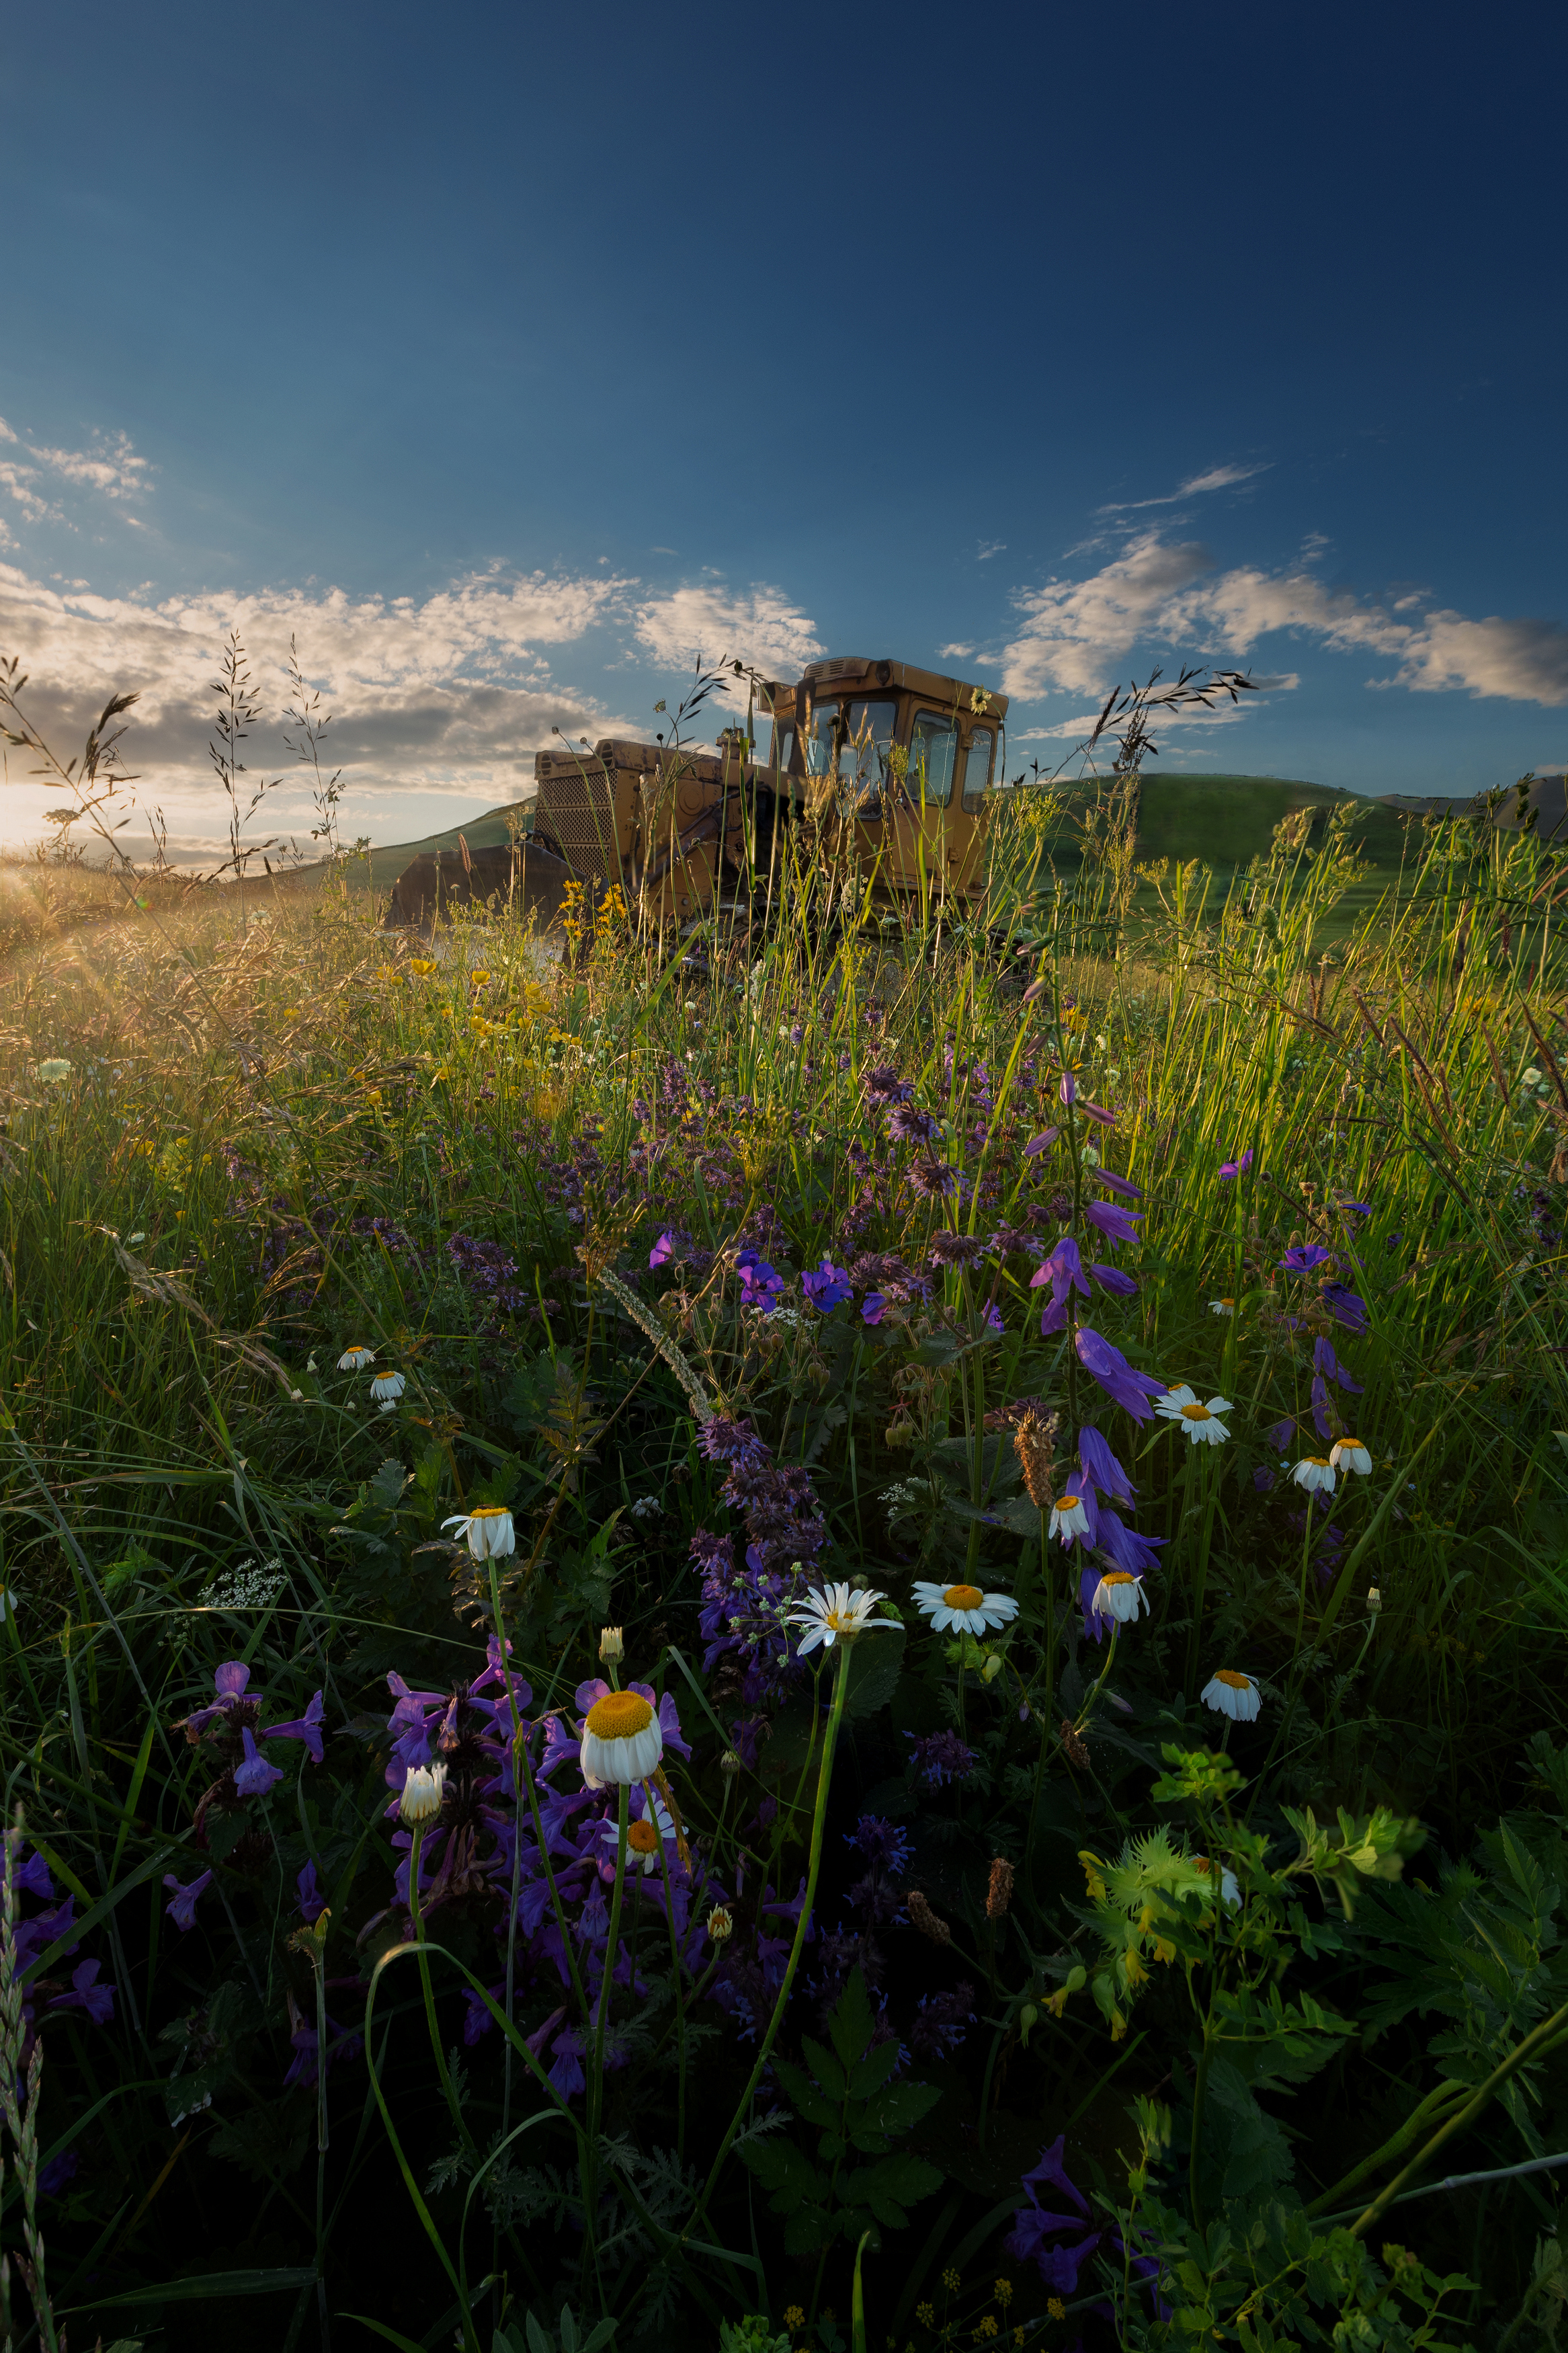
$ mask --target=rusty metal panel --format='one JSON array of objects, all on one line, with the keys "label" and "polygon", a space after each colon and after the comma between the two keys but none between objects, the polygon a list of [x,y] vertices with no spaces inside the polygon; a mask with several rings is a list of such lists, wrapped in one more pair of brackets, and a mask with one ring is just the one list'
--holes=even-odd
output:
[{"label": "rusty metal panel", "polygon": [[534,827],[552,839],[574,869],[605,880],[619,879],[616,810],[608,779],[601,763],[554,760],[546,773],[541,761]]}]

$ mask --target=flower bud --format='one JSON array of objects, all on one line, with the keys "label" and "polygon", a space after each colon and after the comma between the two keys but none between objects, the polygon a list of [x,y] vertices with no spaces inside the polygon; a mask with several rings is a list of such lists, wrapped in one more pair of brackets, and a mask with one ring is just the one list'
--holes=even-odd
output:
[{"label": "flower bud", "polygon": [[602,1662],[609,1663],[620,1662],[624,1655],[624,1642],[622,1627],[608,1627],[602,1628],[597,1655]]},{"label": "flower bud", "polygon": [[721,1759],[721,1768],[725,1775],[731,1777],[740,1773],[742,1768],[742,1761],[737,1751],[731,1748],[725,1751]]},{"label": "flower bud", "polygon": [[1026,2049],[1030,2032],[1038,2021],[1039,2011],[1034,2003],[1025,2003],[1018,2015],[1019,2040]]},{"label": "flower bud", "polygon": [[1368,1589],[1366,1599],[1366,1606],[1369,1615],[1376,1616],[1382,1609],[1382,1599],[1380,1589],[1374,1586]]},{"label": "flower bud", "polygon": [[422,1826],[435,1820],[441,1810],[447,1769],[446,1764],[438,1762],[428,1767],[414,1767],[407,1774],[400,1799],[399,1810],[402,1820],[411,1826]]},{"label": "flower bud", "polygon": [[709,1938],[715,1945],[721,1946],[729,1940],[733,1933],[733,1918],[728,1908],[722,1905],[715,1905],[710,1914],[706,1925],[706,1932]]},{"label": "flower bud", "polygon": [[984,1683],[988,1685],[994,1682],[1003,1670],[1004,1661],[999,1653],[992,1653],[986,1657],[981,1671],[981,1676]]}]

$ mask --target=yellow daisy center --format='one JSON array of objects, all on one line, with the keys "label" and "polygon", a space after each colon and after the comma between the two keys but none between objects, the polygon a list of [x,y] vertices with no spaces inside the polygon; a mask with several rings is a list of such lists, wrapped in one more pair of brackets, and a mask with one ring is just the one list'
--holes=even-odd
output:
[{"label": "yellow daisy center", "polygon": [[1362,1443],[1357,1438],[1348,1436],[1341,1439],[1338,1443],[1338,1451],[1362,1451]]},{"label": "yellow daisy center", "polygon": [[984,1597],[980,1589],[966,1584],[958,1584],[945,1590],[942,1596],[943,1604],[950,1609],[962,1611],[970,1611],[981,1607]]},{"label": "yellow daisy center", "polygon": [[628,1849],[638,1855],[647,1855],[657,1852],[658,1841],[654,1825],[646,1820],[639,1820],[630,1824],[627,1835]]},{"label": "yellow daisy center", "polygon": [[585,1717],[586,1729],[596,1738],[605,1741],[632,1738],[645,1730],[653,1720],[654,1712],[648,1702],[638,1694],[631,1692],[616,1692],[606,1694],[593,1704]]},{"label": "yellow daisy center", "polygon": [[1235,1671],[1222,1669],[1215,1672],[1215,1680],[1233,1689],[1244,1691],[1252,1689],[1251,1679],[1244,1673]]},{"label": "yellow daisy center", "polygon": [[1065,1513],[1079,1509],[1080,1498],[1075,1494],[1064,1494],[1059,1500],[1058,1508]]},{"label": "yellow daisy center", "polygon": [[1327,1458],[1319,1458],[1310,1457],[1304,1459],[1309,1466],[1322,1469],[1331,1467]]},{"label": "yellow daisy center", "polygon": [[1110,1570],[1105,1573],[1100,1581],[1103,1586],[1116,1586],[1135,1581],[1131,1573],[1116,1570]]},{"label": "yellow daisy center", "polygon": [[469,1516],[476,1521],[484,1521],[507,1516],[508,1507],[498,1505],[476,1507]]},{"label": "yellow daisy center", "polygon": [[1183,1417],[1194,1421],[1203,1421],[1213,1418],[1208,1408],[1202,1404],[1195,1401],[1182,1406],[1181,1410]]}]

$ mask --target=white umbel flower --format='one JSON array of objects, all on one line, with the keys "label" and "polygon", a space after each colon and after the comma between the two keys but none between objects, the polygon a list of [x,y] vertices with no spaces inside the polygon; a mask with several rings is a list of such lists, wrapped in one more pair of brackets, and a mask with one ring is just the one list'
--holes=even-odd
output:
[{"label": "white umbel flower", "polygon": [[411,1826],[421,1826],[433,1820],[441,1810],[447,1769],[446,1764],[437,1762],[428,1767],[414,1767],[408,1770],[400,1799],[399,1810],[402,1820]]},{"label": "white umbel flower", "polygon": [[831,1648],[838,1639],[852,1641],[865,1631],[897,1623],[892,1620],[871,1620],[870,1609],[886,1597],[879,1592],[853,1590],[847,1583],[838,1583],[810,1589],[800,1609],[788,1614],[785,1623],[805,1629],[796,1653],[802,1657],[819,1645]]},{"label": "white umbel flower", "polygon": [[1352,1436],[1342,1436],[1331,1448],[1330,1462],[1334,1468],[1347,1474],[1370,1475],[1373,1467],[1370,1451],[1362,1441]]},{"label": "white umbel flower", "polygon": [[1103,1576],[1095,1588],[1090,1606],[1091,1613],[1121,1623],[1136,1620],[1141,1609],[1148,1615],[1149,1604],[1141,1580],[1126,1571],[1110,1570]]},{"label": "white umbel flower", "polygon": [[1259,1716],[1260,1696],[1258,1685],[1251,1678],[1237,1671],[1224,1669],[1218,1671],[1199,1694],[1205,1705],[1235,1721],[1252,1722]]},{"label": "white umbel flower", "polygon": [[585,1716],[580,1759],[584,1782],[592,1788],[644,1782],[659,1763],[663,1749],[663,1730],[652,1704],[638,1694],[627,1691],[608,1693],[594,1703]]},{"label": "white umbel flower", "polygon": [[1016,1616],[1019,1604],[1009,1596],[983,1592],[980,1588],[962,1583],[944,1588],[933,1582],[917,1581],[912,1590],[918,1608],[931,1622],[936,1631],[958,1630],[978,1636],[986,1631],[997,1630]]},{"label": "white umbel flower", "polygon": [[1091,1533],[1088,1514],[1084,1502],[1079,1496],[1071,1493],[1060,1496],[1052,1504],[1047,1536],[1058,1536],[1065,1546],[1069,1546],[1078,1537],[1089,1538]]},{"label": "white umbel flower", "polygon": [[380,1406],[384,1412],[392,1411],[406,1387],[405,1376],[401,1372],[393,1371],[376,1376],[371,1383],[371,1396]]},{"label": "white umbel flower", "polygon": [[[654,1799],[654,1818],[651,1821],[647,1815],[628,1824],[626,1868],[628,1874],[638,1870],[645,1876],[660,1869],[660,1841],[675,1842],[676,1831],[673,1818],[657,1796]],[[601,1837],[613,1860],[618,1850],[619,1823],[607,1823]]]},{"label": "white umbel flower", "polygon": [[1230,1432],[1219,1418],[1234,1409],[1230,1402],[1218,1395],[1203,1403],[1189,1386],[1182,1385],[1172,1388],[1153,1402],[1156,1414],[1179,1425],[1191,1442],[1217,1444],[1227,1440]]},{"label": "white umbel flower", "polygon": [[459,1537],[466,1536],[471,1557],[479,1561],[509,1556],[515,1551],[515,1534],[511,1513],[504,1507],[490,1505],[479,1507],[468,1515],[453,1515],[442,1524],[444,1529],[457,1528]]},{"label": "white umbel flower", "polygon": [[374,1350],[363,1345],[355,1343],[349,1345],[338,1359],[338,1370],[342,1371],[358,1371],[374,1361]]},{"label": "white umbel flower", "polygon": [[1297,1462],[1291,1473],[1292,1482],[1310,1493],[1321,1492],[1332,1494],[1336,1483],[1336,1472],[1329,1458],[1307,1457]]}]

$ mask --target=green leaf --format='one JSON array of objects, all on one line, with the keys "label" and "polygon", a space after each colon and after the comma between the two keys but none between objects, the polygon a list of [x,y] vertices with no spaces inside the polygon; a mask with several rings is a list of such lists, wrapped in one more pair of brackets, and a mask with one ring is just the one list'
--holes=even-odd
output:
[{"label": "green leaf", "polygon": [[850,2073],[848,2088],[851,2098],[858,2101],[868,2101],[886,2083],[899,2063],[900,2047],[896,2042],[890,2042],[873,2050],[856,2063]]},{"label": "green leaf", "polygon": [[835,2234],[835,2226],[825,2209],[809,2205],[792,2214],[786,2223],[784,2236],[786,2253],[793,2254],[811,2253],[829,2242]]},{"label": "green leaf", "polygon": [[843,2101],[847,2091],[847,2074],[837,2058],[812,2038],[803,2036],[801,2047],[817,2084],[825,2095],[836,2104]]},{"label": "green leaf", "polygon": [[875,2166],[858,2168],[842,2186],[842,2193],[850,2200],[867,2205],[879,2221],[890,2229],[903,2229],[908,2222],[905,2208],[925,2198],[941,2187],[944,2177],[937,2168],[906,2152],[889,2156]]},{"label": "green leaf", "polygon": [[111,2306],[155,2306],[165,2304],[237,2297],[300,2289],[315,2284],[318,2274],[313,2267],[283,2267],[273,2269],[247,2269],[179,2279],[162,2284],[97,2296],[91,2306],[72,2308],[79,2312]]},{"label": "green leaf", "polygon": [[853,1971],[830,2018],[829,2030],[834,2047],[846,2068],[851,2067],[868,2047],[874,2029],[874,2021],[863,1974],[858,1966]]},{"label": "green leaf", "polygon": [[855,1641],[851,1653],[844,1710],[847,1717],[858,1721],[877,1714],[890,1702],[902,1667],[905,1646],[901,1630],[889,1623],[882,1631],[862,1633]]},{"label": "green leaf", "polygon": [[874,2103],[868,2104],[866,2115],[858,2121],[851,2136],[857,2147],[870,2151],[878,2141],[884,2143],[903,2137],[941,2099],[940,2089],[921,2084],[906,2083],[889,2086]]},{"label": "green leaf", "polygon": [[789,2062],[775,2059],[774,2069],[780,2084],[796,2114],[806,2121],[826,2127],[835,2126],[839,2120],[839,2104],[824,2096],[805,2073]]}]

